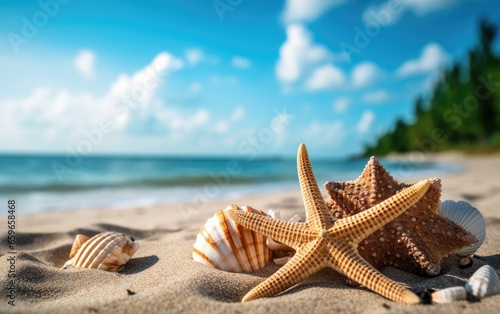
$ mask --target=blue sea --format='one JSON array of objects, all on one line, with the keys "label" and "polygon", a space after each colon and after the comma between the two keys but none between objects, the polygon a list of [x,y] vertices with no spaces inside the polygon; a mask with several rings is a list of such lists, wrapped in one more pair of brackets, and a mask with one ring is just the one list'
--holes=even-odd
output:
[{"label": "blue sea", "polygon": [[[16,199],[20,211],[27,213],[94,208],[130,208],[184,201],[192,201],[195,195],[201,195],[206,199],[237,197],[251,194],[295,189],[299,189],[297,178],[295,159],[277,158],[257,159],[251,160],[234,158],[150,157],[124,157],[108,156],[71,159],[66,156],[0,155],[0,200]],[[367,160],[311,160],[320,189],[325,181],[336,181],[353,180],[362,172]],[[433,177],[443,173],[459,171],[459,166],[452,164],[382,161],[383,165],[398,179],[408,182],[407,178],[428,174]]]}]

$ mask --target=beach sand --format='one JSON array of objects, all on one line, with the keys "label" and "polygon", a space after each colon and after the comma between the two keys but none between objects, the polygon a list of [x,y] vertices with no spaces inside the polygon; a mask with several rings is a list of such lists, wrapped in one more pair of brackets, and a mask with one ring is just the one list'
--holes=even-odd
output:
[{"label": "beach sand", "polygon": [[[500,312],[500,295],[486,298],[477,303],[462,301],[444,305],[400,305],[364,288],[354,288],[345,285],[345,277],[330,269],[325,269],[278,296],[244,303],[239,302],[244,294],[278,269],[271,261],[264,269],[250,273],[230,273],[209,268],[192,260],[191,249],[199,229],[214,212],[232,203],[263,209],[279,209],[286,220],[295,214],[304,214],[298,183],[295,191],[249,196],[239,199],[214,200],[207,198],[196,203],[172,204],[163,206],[125,210],[96,209],[91,211],[63,212],[23,215],[23,203],[19,200],[16,219],[17,235],[15,271],[16,299],[15,307],[8,304],[7,293],[9,263],[6,242],[6,204],[2,204],[1,229],[0,283],[2,294],[0,312],[35,313],[313,313],[329,312],[378,313],[495,313]],[[420,277],[392,267],[385,267],[381,271],[389,277],[406,285],[415,291],[425,288],[439,289],[463,284],[482,265],[488,264],[500,270],[500,155],[468,156],[457,154],[441,154],[435,159],[460,163],[464,169],[459,173],[441,176],[443,187],[442,199],[467,200],[480,210],[486,219],[487,237],[473,259],[473,267],[466,269],[458,269],[458,257],[452,256],[443,261],[441,275],[433,278]],[[141,243],[139,250],[119,274],[96,270],[61,270],[76,234],[81,233],[91,236],[102,231],[118,231],[132,236]]]}]

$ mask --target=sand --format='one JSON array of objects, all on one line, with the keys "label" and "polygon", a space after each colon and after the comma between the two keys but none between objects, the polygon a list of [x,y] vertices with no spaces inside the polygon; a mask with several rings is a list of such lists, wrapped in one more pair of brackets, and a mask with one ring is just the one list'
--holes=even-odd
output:
[{"label": "sand", "polygon": [[[194,262],[191,257],[191,248],[200,227],[215,211],[232,203],[264,209],[280,209],[284,218],[304,213],[298,186],[294,191],[248,196],[238,199],[202,199],[195,203],[171,204],[157,207],[120,210],[99,209],[38,214],[23,214],[22,199],[18,205],[15,274],[16,296],[15,307],[8,304],[7,294],[9,263],[6,234],[6,204],[2,204],[1,229],[0,283],[2,294],[0,312],[35,313],[313,313],[329,312],[352,313],[443,313],[498,313],[500,309],[500,295],[486,298],[476,304],[462,301],[444,305],[401,305],[386,299],[364,288],[354,288],[345,285],[345,278],[331,269],[324,269],[281,295],[242,304],[238,302],[246,292],[278,269],[271,261],[264,269],[250,273],[230,273],[216,270]],[[452,256],[443,261],[441,275],[433,278],[420,277],[392,267],[385,267],[381,271],[389,277],[406,285],[416,291],[426,288],[435,289],[461,285],[481,266],[488,264],[500,270],[500,210],[500,155],[467,156],[456,153],[429,157],[433,160],[458,162],[463,167],[459,173],[443,176],[443,199],[468,200],[483,213],[487,226],[487,238],[473,259],[473,267],[466,269],[458,269],[458,257]],[[142,247],[119,274],[96,270],[61,270],[69,252],[74,236],[79,233],[91,236],[102,231],[114,231],[126,233],[139,241]],[[407,155],[402,157],[410,163],[417,159]],[[405,182],[412,182],[411,172]]]}]

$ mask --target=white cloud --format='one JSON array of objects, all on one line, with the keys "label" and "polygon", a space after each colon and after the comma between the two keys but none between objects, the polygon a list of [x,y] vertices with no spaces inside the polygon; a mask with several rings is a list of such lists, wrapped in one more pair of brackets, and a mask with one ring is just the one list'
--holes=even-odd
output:
[{"label": "white cloud", "polygon": [[239,82],[238,78],[233,76],[229,76],[225,77],[216,75],[209,77],[209,81],[211,84],[218,85],[237,85]]},{"label": "white cloud", "polygon": [[443,0],[439,1],[433,0],[387,0],[386,2],[368,7],[363,14],[363,19],[365,23],[378,23],[384,26],[395,24],[405,12],[411,11],[418,16],[424,16],[430,13],[437,11],[449,9],[455,5],[461,2],[461,0]]},{"label": "white cloud", "polygon": [[245,69],[250,67],[251,66],[251,62],[249,59],[239,56],[235,56],[231,59],[231,63],[234,67],[239,68]]},{"label": "white cloud", "polygon": [[373,112],[369,110],[365,110],[362,114],[361,118],[358,123],[356,128],[359,133],[365,133],[371,129],[375,116]]},{"label": "white cloud", "polygon": [[162,127],[163,127],[168,131],[173,131],[176,137],[180,138],[187,133],[191,133],[205,127],[210,120],[211,117],[209,112],[205,109],[197,109],[193,112],[183,112],[180,110],[172,107],[164,106],[157,106],[154,111],[154,115]]},{"label": "white cloud", "polygon": [[242,119],[245,115],[245,110],[243,107],[239,106],[240,107],[236,107],[232,113],[230,118],[232,122],[236,122]]},{"label": "white cloud", "polygon": [[196,93],[201,91],[202,90],[202,86],[200,82],[196,81],[192,83],[191,84],[190,88],[192,92]]},{"label": "white cloud", "polygon": [[329,52],[324,46],[313,43],[313,37],[310,31],[302,24],[293,24],[286,27],[287,38],[280,48],[279,54],[279,58],[276,65],[276,74],[279,80],[283,83],[292,83],[300,79],[307,68],[327,60],[331,57]]},{"label": "white cloud", "polygon": [[220,121],[215,124],[215,131],[218,133],[222,134],[227,133],[227,132],[229,129],[229,124],[225,121]]},{"label": "white cloud", "polygon": [[[111,86],[108,94],[104,96],[104,102],[109,104],[114,103],[118,106],[123,103],[130,108],[134,109],[138,107],[145,111],[148,110],[151,105],[153,97],[167,74],[182,68],[182,62],[167,52],[162,52],[157,55],[149,65],[130,76],[122,73],[115,82]],[[136,110],[134,115],[128,114],[121,114],[117,122],[118,127],[124,127],[131,118],[137,117],[138,110]]]},{"label": "white cloud", "polygon": [[359,88],[368,86],[383,77],[383,73],[381,69],[374,63],[369,61],[365,61],[356,65],[352,72],[352,86]]},{"label": "white cloud", "polygon": [[185,111],[170,107],[159,100],[154,101],[155,94],[167,74],[182,68],[182,61],[166,52],[157,55],[148,66],[130,76],[122,74],[114,84],[112,84],[110,91],[106,97],[107,102],[115,102],[115,107],[120,106],[126,110],[125,104],[130,109],[117,116],[116,125],[120,129],[142,130],[147,124],[149,128],[156,127],[154,131],[191,132],[206,124],[210,119],[210,114],[204,109],[200,109],[193,111]]},{"label": "white cloud", "polygon": [[345,0],[287,0],[285,6],[284,12],[282,17],[285,23],[297,22],[302,21],[310,22],[315,20],[319,17],[324,13],[333,8],[345,2]]},{"label": "white cloud", "polygon": [[340,97],[333,102],[333,110],[338,113],[342,113],[346,111],[351,104],[352,101],[351,98],[347,97]]},{"label": "white cloud", "polygon": [[186,61],[189,66],[194,67],[201,63],[217,64],[218,62],[218,58],[214,56],[210,56],[205,53],[202,49],[196,48],[191,48],[193,49],[188,49],[185,54]]},{"label": "white cloud", "polygon": [[186,56],[185,56],[187,61],[190,66],[195,66],[199,63],[205,58],[205,54],[204,53],[201,49],[190,49],[186,51]]},{"label": "white cloud", "polygon": [[216,133],[223,134],[227,133],[233,126],[245,116],[245,110],[242,106],[237,106],[232,112],[228,119],[219,120],[214,126],[214,130]]},{"label": "white cloud", "polygon": [[289,141],[288,135],[288,131],[287,127],[293,118],[294,120],[295,115],[290,115],[281,113],[277,113],[272,119],[270,124],[274,133],[274,139],[273,146],[278,147],[282,146],[288,139]]},{"label": "white cloud", "polygon": [[455,5],[459,4],[462,0],[442,0],[438,1],[432,0],[421,0],[417,1],[411,0],[403,0],[404,5],[410,10],[411,10],[418,16],[422,16],[436,11],[449,9]]},{"label": "white cloud", "polygon": [[449,62],[450,58],[446,52],[439,44],[435,43],[428,43],[422,50],[422,52],[419,58],[407,61],[402,64],[396,71],[397,76],[403,77],[421,73],[427,73],[434,72],[438,70],[444,65]]},{"label": "white cloud", "polygon": [[[16,138],[25,145],[25,149],[40,150],[46,150],[55,149],[61,151],[67,145],[77,145],[81,139],[85,139],[83,133],[97,128],[103,120],[112,121],[116,134],[123,136],[143,133],[154,136],[156,134],[174,134],[181,138],[186,134],[204,128],[211,119],[210,113],[204,109],[182,109],[169,106],[158,100],[155,96],[169,74],[181,68],[183,62],[166,52],[162,52],[155,56],[148,65],[132,74],[122,74],[113,82],[105,93],[101,95],[97,95],[90,93],[76,93],[66,90],[52,90],[48,88],[38,88],[26,97],[0,101],[0,124],[8,128]],[[8,150],[13,148],[8,143],[1,140],[0,149]],[[107,141],[107,145],[112,145],[113,141]]]},{"label": "white cloud", "polygon": [[376,91],[364,94],[361,98],[363,102],[376,104],[386,102],[392,99],[393,97],[390,93],[384,90],[379,90],[377,91]]},{"label": "white cloud", "polygon": [[329,90],[337,88],[342,86],[345,82],[345,78],[344,74],[341,69],[331,64],[327,64],[316,69],[308,80],[306,84],[306,88],[311,91],[325,90]]},{"label": "white cloud", "polygon": [[76,70],[85,77],[89,79],[93,78],[95,73],[94,74],[95,62],[95,53],[92,51],[87,49],[79,52],[75,58],[74,63]]},{"label": "white cloud", "polygon": [[322,122],[314,120],[306,127],[301,131],[302,137],[309,143],[325,144],[333,146],[337,146],[341,145],[347,133],[346,132],[343,124],[341,121],[327,122]]}]

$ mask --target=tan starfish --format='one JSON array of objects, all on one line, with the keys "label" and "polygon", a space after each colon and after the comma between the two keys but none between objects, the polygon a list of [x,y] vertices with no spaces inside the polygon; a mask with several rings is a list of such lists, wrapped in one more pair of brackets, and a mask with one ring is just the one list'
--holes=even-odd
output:
[{"label": "tan starfish", "polygon": [[322,197],[314,177],[305,145],[301,144],[299,148],[297,160],[298,174],[306,211],[306,223],[281,221],[272,218],[234,210],[228,212],[230,218],[242,226],[276,240],[295,249],[296,253],[290,261],[269,278],[254,288],[243,297],[243,302],[259,298],[272,296],[293,286],[313,274],[326,267],[330,267],[342,274],[389,299],[401,303],[416,304],[420,303],[420,298],[408,289],[384,276],[368,263],[357,253],[356,248],[360,241],[398,216],[422,197],[429,185],[428,181],[424,180],[402,191],[393,197],[361,213],[342,219],[335,219],[326,205]]}]

